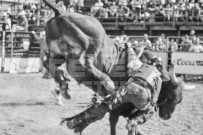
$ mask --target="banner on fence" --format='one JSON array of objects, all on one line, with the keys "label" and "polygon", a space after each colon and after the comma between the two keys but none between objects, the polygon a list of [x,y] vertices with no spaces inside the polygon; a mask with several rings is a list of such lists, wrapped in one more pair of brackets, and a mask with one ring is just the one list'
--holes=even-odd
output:
[{"label": "banner on fence", "polygon": [[40,58],[13,58],[10,62],[9,68],[9,72],[12,73],[34,73],[39,72],[40,68]]},{"label": "banner on fence", "polygon": [[175,65],[175,67],[176,73],[183,74],[189,74],[198,75],[203,74],[203,53],[187,53],[179,52],[175,52],[173,53],[172,54],[172,61]]},{"label": "banner on fence", "polygon": [[168,56],[166,52],[151,52],[152,54],[158,57],[161,57],[163,62],[163,68],[167,69],[168,61]]}]

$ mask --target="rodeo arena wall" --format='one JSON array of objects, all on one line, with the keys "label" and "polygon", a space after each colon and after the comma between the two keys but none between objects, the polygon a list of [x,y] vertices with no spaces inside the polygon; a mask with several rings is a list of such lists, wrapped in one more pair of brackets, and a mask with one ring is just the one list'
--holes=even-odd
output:
[{"label": "rodeo arena wall", "polygon": [[[197,53],[193,51],[189,52],[190,45],[183,44],[182,38],[186,35],[190,35],[189,30],[195,29],[196,31],[195,36],[200,39],[200,46],[202,46],[202,34],[201,21],[196,23],[192,23],[191,26],[187,24],[187,27],[181,24],[173,18],[170,25],[164,26],[158,26],[164,22],[156,21],[156,15],[155,18],[155,22],[151,22],[149,26],[149,20],[145,18],[141,20],[138,20],[137,25],[130,22],[129,23],[118,18],[113,17],[109,17],[101,18],[101,16],[95,15],[96,6],[96,1],[88,2],[90,1],[84,1],[81,8],[82,13],[93,16],[97,17],[102,23],[108,34],[113,34],[112,37],[113,38],[117,37],[115,35],[119,35],[118,37],[122,35],[128,34],[129,41],[124,41],[134,44],[135,40],[140,46],[144,40],[143,32],[149,34],[148,38],[152,44],[151,48],[148,49],[155,55],[162,58],[163,62],[163,65],[166,70],[172,61],[175,64],[176,72],[184,77],[189,77],[186,75],[197,75],[197,78],[201,79],[203,72],[203,59],[201,51]],[[1,45],[0,62],[1,72],[14,73],[33,73],[40,72],[42,64],[39,57],[40,55],[40,47],[38,41],[34,39],[34,38],[30,31],[21,31],[7,30],[3,31],[2,28],[0,32]],[[19,6],[24,6],[24,9],[27,13],[26,5],[35,4],[35,6],[30,8],[36,9],[36,8],[40,7],[36,14],[41,15],[41,17],[38,16],[34,24],[29,26],[29,30],[34,30],[40,33],[40,32],[44,31],[44,25],[46,21],[53,16],[51,11],[47,7],[43,6],[42,1],[37,0],[27,1],[20,1],[13,0],[8,1],[1,1],[1,7],[6,7],[1,9],[1,18],[5,12],[11,15],[18,15],[20,9]],[[165,39],[161,39],[160,33],[165,33]],[[171,50],[171,44],[179,48]],[[180,49],[184,46],[188,46],[188,50]],[[158,39],[170,41],[167,43]],[[5,22],[1,20],[1,24],[2,26]],[[163,47],[162,49],[156,47],[158,46]],[[28,21],[32,23],[32,19]],[[91,6],[93,8],[87,8]],[[43,16],[45,12],[46,16]]]},{"label": "rodeo arena wall", "polygon": [[[18,31],[18,32],[5,31],[1,31],[0,34],[1,42],[0,65],[2,74],[3,73],[37,73],[41,71],[42,63],[40,60],[40,46],[38,41],[32,36],[31,32]],[[203,53],[195,52],[181,51],[181,49],[180,48],[187,45],[178,44],[177,47],[178,46],[177,50],[172,51],[166,48],[166,49],[157,50],[154,46],[158,46],[154,41],[160,38],[160,36],[151,36],[147,37],[152,41],[152,47],[149,51],[156,56],[161,58],[163,63],[163,66],[166,70],[172,61],[175,65],[176,71],[176,73],[181,75],[187,79],[188,75],[194,76],[191,78],[190,76],[190,79],[195,79],[200,80],[202,79],[203,71]],[[136,42],[144,40],[144,36],[128,36],[128,41],[123,41],[125,42],[129,42],[133,45]],[[182,38],[180,37],[168,36],[167,38],[169,39],[173,38]],[[112,36],[112,38],[121,37],[123,36]],[[39,32],[43,30],[43,28],[40,29],[42,30],[38,30]]]}]

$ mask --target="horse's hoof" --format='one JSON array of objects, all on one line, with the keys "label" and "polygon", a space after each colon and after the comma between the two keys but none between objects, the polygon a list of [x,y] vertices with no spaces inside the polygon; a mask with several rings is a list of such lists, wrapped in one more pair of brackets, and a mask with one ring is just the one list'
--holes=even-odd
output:
[{"label": "horse's hoof", "polygon": [[107,90],[111,92],[112,94],[115,90],[115,87],[114,82],[110,79],[106,79],[101,82]]},{"label": "horse's hoof", "polygon": [[50,94],[54,95],[55,98],[57,98],[59,94],[58,95],[57,90],[54,90],[50,92],[52,93]]},{"label": "horse's hoof", "polygon": [[56,101],[55,104],[60,106],[64,106],[64,104],[60,101]]},{"label": "horse's hoof", "polygon": [[69,89],[65,90],[61,90],[61,93],[63,97],[67,100],[70,100],[71,98],[71,93]]},{"label": "horse's hoof", "polygon": [[67,123],[66,124],[69,129],[73,129],[75,125],[74,124],[74,119],[67,121]]}]

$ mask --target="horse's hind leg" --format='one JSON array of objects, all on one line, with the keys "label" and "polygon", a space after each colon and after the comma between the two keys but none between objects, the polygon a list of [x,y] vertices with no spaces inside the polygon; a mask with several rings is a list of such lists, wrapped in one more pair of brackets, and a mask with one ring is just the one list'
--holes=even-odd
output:
[{"label": "horse's hind leg", "polygon": [[84,65],[85,68],[97,78],[101,81],[101,83],[105,88],[111,92],[113,92],[115,90],[115,86],[114,83],[107,74],[104,73],[94,66],[94,62],[99,52],[95,52],[93,48],[88,48],[88,49],[85,53],[84,51],[80,57],[80,60],[79,60],[82,65]]},{"label": "horse's hind leg", "polygon": [[116,135],[116,126],[119,119],[119,115],[120,115],[118,110],[112,110],[110,113],[109,117],[110,125],[111,135]]},{"label": "horse's hind leg", "polygon": [[56,86],[58,82],[59,86],[59,89],[55,89],[54,92],[54,93],[52,92],[55,96],[57,101],[56,100],[57,105],[59,100],[60,102],[58,103],[62,103],[61,100],[61,94],[62,94],[64,98],[69,99],[70,99],[70,93],[68,87],[70,80],[68,76],[67,77],[67,73],[63,73],[66,72],[66,68],[65,70],[63,63],[64,65],[65,61],[64,59],[56,59],[56,57],[50,58],[49,54],[46,55],[48,56],[46,62],[45,60],[43,64],[44,66],[50,73],[54,78],[56,82]]}]

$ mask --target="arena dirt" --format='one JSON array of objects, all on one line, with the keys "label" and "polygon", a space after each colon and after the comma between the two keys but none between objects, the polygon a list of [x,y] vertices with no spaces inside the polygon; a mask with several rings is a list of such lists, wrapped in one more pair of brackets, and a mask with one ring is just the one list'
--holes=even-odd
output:
[{"label": "arena dirt", "polygon": [[[53,79],[47,80],[41,78],[42,74],[0,74],[0,135],[75,135],[72,131],[68,129],[65,125],[61,126],[59,125],[61,118],[68,117],[78,113],[87,108],[93,94],[91,90],[84,86],[79,86],[75,83],[71,83],[72,93],[73,95],[72,100],[67,101],[63,99],[65,105],[63,107],[55,105],[54,101],[54,97],[51,93],[55,86]],[[203,135],[203,89],[202,84],[195,84],[197,89],[189,91],[184,91],[184,97],[183,101],[177,108],[171,119],[167,121],[162,120],[156,115],[149,121],[144,125],[140,127],[145,134],[150,135]],[[108,113],[104,119],[90,125],[83,133],[83,135],[109,135],[110,131],[108,119]],[[118,135],[127,135],[125,128],[126,122],[124,118],[120,117],[120,119],[117,128]]]}]

